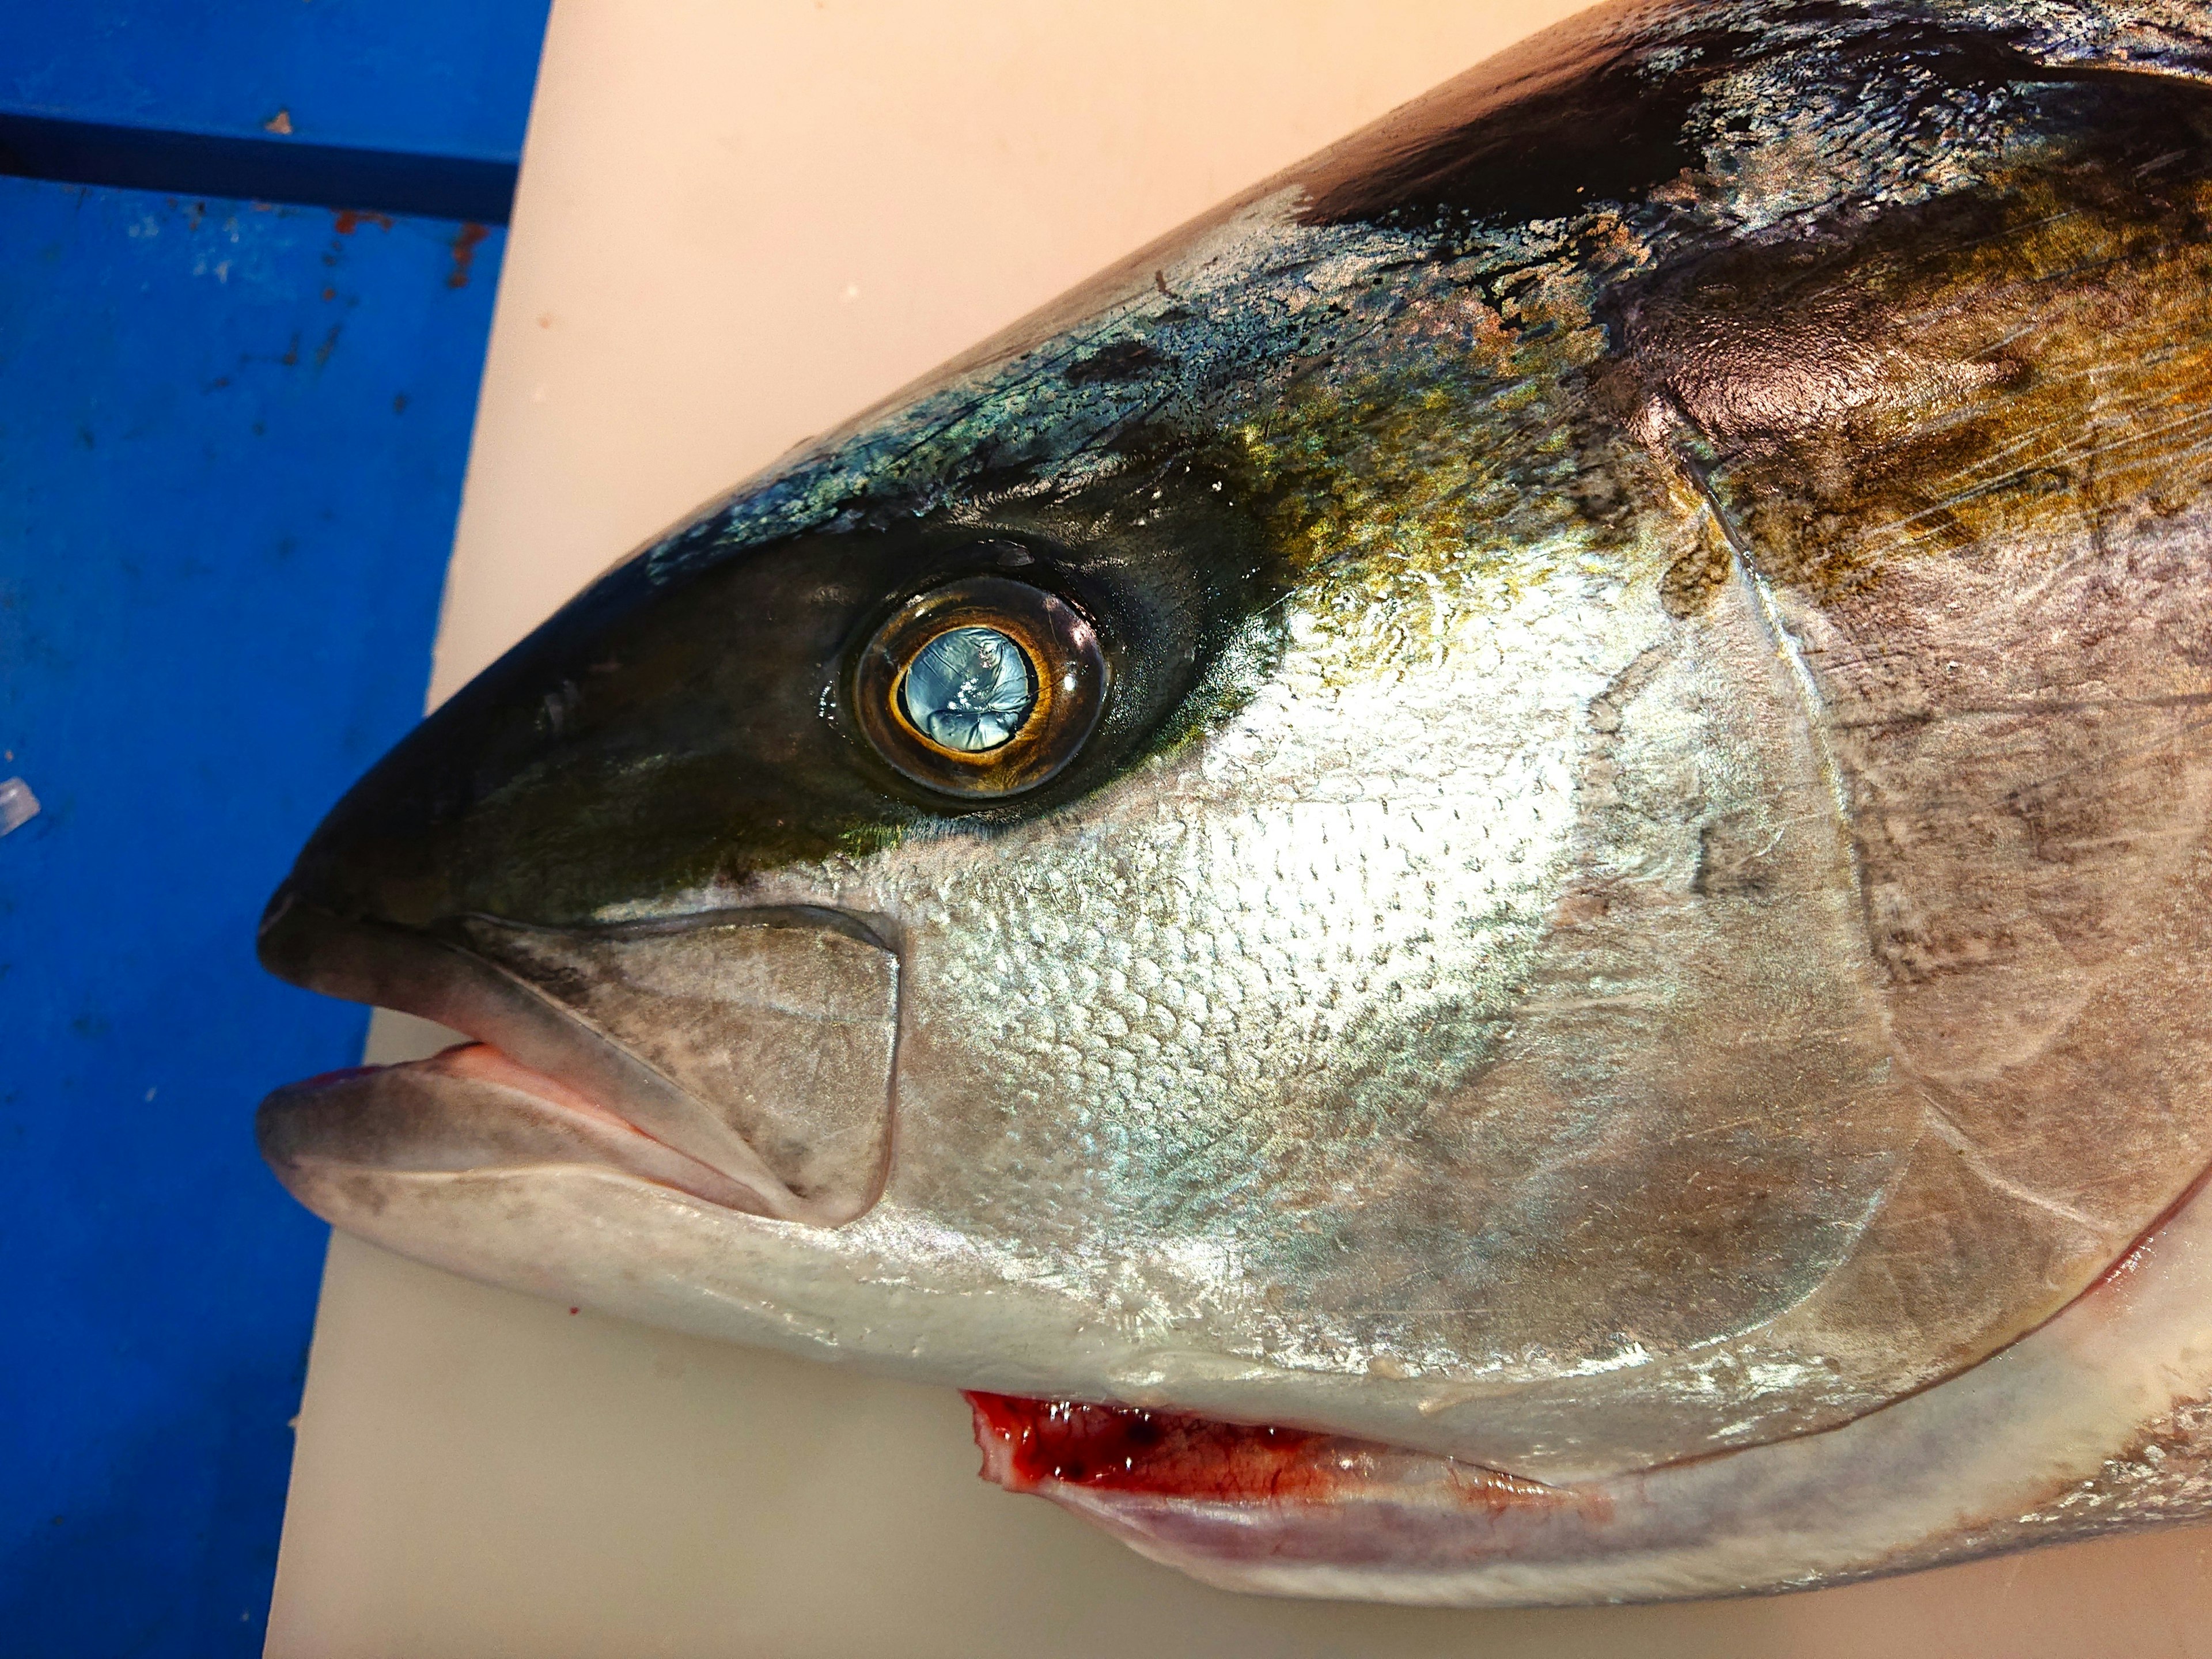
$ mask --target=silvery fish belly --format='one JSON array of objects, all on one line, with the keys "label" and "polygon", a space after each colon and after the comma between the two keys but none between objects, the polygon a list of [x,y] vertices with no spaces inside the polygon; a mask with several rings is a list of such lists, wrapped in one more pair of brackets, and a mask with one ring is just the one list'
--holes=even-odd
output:
[{"label": "silvery fish belly", "polygon": [[477,1039],[427,1062],[297,1084],[263,1108],[263,1148],[292,1191],[333,1223],[432,1263],[617,1314],[971,1389],[988,1476],[1075,1508],[1161,1560],[1243,1589],[1468,1604],[1657,1598],[1814,1584],[2212,1510],[2212,24],[2197,0],[1766,0],[1589,13],[1243,196],[720,501],[612,570],[422,725],[335,808],[269,908],[263,957],[301,985],[428,1017]]}]

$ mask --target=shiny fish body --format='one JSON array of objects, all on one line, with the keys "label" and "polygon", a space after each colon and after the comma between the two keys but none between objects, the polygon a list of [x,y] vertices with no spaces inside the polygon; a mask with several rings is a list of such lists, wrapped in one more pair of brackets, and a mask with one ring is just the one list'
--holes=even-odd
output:
[{"label": "shiny fish body", "polygon": [[[338,1224],[457,1270],[647,1319],[989,1392],[1300,1431],[1297,1483],[1237,1484],[1226,1430],[1152,1485],[1023,1462],[986,1429],[987,1469],[1091,1515],[1156,1556],[1244,1588],[1456,1602],[1613,1600],[1804,1585],[2204,1510],[2198,1401],[2212,1396],[2212,1222],[2188,1201],[2212,1156],[2207,501],[2212,452],[2212,19],[2201,5],[1812,1],[1602,9],[1533,41],[1210,216],[752,483],[618,567],[424,724],[334,811],[270,908],[264,960],[300,982],[441,1019],[486,1045],[281,1091],[263,1109],[263,1146],[293,1191]],[[958,691],[923,648],[979,627],[1030,667]],[[997,709],[936,743],[930,707]]]}]

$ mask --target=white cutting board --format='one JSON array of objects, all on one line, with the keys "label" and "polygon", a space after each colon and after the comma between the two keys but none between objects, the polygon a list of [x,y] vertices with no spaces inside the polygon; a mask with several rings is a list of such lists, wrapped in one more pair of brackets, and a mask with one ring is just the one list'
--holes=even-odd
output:
[{"label": "white cutting board", "polygon": [[[757,468],[1194,213],[1577,8],[1542,0],[558,0],[537,94],[443,620],[431,701],[441,700],[618,555]],[[1146,1562],[1049,1505],[983,1486],[957,1395],[652,1331],[466,1283],[340,1237],[330,1254],[299,1437],[267,1651],[285,1659],[772,1656],[2212,1656],[2212,1531],[2170,1532],[1801,1597],[1656,1608],[1462,1614],[1247,1599],[1210,1590]],[[380,1018],[372,1058],[428,1052],[421,1023]]]}]

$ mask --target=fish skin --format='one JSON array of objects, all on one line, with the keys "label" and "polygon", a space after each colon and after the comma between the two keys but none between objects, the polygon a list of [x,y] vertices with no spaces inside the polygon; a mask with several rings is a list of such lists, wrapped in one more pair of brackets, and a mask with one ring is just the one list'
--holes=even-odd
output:
[{"label": "fish skin", "polygon": [[[1432,1599],[1584,1599],[1804,1584],[2205,1506],[2191,1445],[2212,1370],[2094,1286],[2212,1163],[2204,830],[2212,799],[2203,487],[2212,417],[2212,25],[2201,7],[1805,3],[1601,9],[1530,42],[1170,237],[642,549],[426,722],[318,830],[264,924],[264,959],[301,982],[446,1019],[648,1132],[671,1152],[556,1166],[483,1148],[600,1145],[605,1125],[497,1132],[526,1093],[359,1075],[281,1091],[264,1110],[271,1161],[319,1213],[414,1255],[575,1302],[976,1388],[1291,1424],[1607,1496],[1601,1535],[1559,1546],[1564,1577],[1437,1567],[1504,1547],[1449,1533],[1387,1583],[1336,1577],[1263,1586]],[[872,756],[839,701],[841,664],[904,594],[981,571],[1053,586],[1097,620],[1115,693],[1084,751],[1042,789],[981,808],[932,797]],[[1673,1468],[1822,1469],[2006,1376],[2058,1375],[2054,1346],[2156,1371],[2135,1417],[2031,1436],[2019,1491],[1916,1450],[1967,1490],[1939,1523],[1879,1505],[1790,1561],[1722,1548],[1713,1493],[1757,1490],[1753,1542],[1811,1487]],[[744,1083],[797,1020],[836,1035],[841,1095]],[[1627,1565],[1632,1534],[1678,1552],[1657,1577]]]}]

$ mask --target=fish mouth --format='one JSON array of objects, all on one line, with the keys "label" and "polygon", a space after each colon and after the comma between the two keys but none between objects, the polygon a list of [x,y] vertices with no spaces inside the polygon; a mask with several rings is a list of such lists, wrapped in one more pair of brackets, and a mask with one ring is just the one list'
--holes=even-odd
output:
[{"label": "fish mouth", "polygon": [[[307,989],[432,1020],[471,1039],[428,1060],[335,1072],[276,1089],[256,1119],[260,1150],[286,1187],[320,1214],[391,1174],[477,1174],[564,1164],[602,1167],[744,1215],[834,1227],[873,1207],[888,1175],[890,1090],[897,1020],[896,955],[864,924],[840,912],[788,907],[718,911],[655,922],[580,928],[543,928],[487,916],[461,916],[431,931],[337,914],[285,887],[271,900],[259,932],[261,961],[278,976]],[[692,993],[672,1033],[641,1022],[645,1004],[666,1001],[671,980]]]}]

